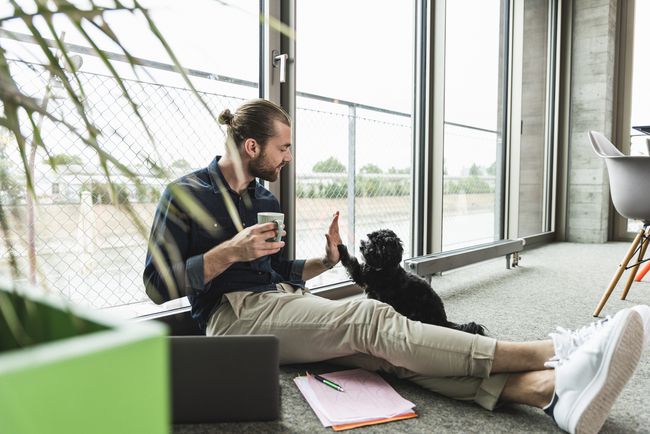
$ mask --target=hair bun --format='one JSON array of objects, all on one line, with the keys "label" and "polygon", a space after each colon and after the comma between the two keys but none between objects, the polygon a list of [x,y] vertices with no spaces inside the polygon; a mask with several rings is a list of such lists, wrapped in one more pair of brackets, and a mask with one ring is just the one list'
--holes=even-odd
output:
[{"label": "hair bun", "polygon": [[234,116],[229,109],[224,109],[221,113],[218,118],[219,125],[220,124],[224,125],[228,125],[230,126],[234,117]]}]

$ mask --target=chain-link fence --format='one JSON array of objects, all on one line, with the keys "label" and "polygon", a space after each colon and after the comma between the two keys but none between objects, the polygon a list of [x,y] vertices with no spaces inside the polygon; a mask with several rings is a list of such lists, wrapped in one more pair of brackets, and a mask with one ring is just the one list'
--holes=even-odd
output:
[{"label": "chain-link fence", "polygon": [[307,257],[322,255],[324,241],[322,234],[327,227],[333,211],[341,211],[341,230],[344,241],[352,249],[358,247],[359,240],[365,238],[367,233],[382,228],[389,228],[395,231],[405,244],[405,251],[410,251],[411,193],[411,115],[404,113],[393,112],[383,109],[360,108],[358,104],[343,102],[319,102],[320,110],[314,107],[317,103],[298,99],[299,104],[296,126],[299,141],[296,149],[297,171],[296,182],[297,240],[309,237],[308,233],[316,234],[318,242],[308,244],[298,243],[297,248],[298,256]]},{"label": "chain-link fence", "polygon": [[[41,131],[50,153],[35,151],[34,182],[37,203],[33,228],[28,221],[29,205],[26,200],[23,171],[16,146],[9,135],[3,135],[0,149],[13,185],[3,185],[0,197],[10,216],[11,240],[23,270],[27,270],[30,249],[36,254],[39,283],[62,294],[69,299],[99,308],[145,301],[141,277],[147,243],[120,204],[128,200],[146,225],[150,225],[158,198],[169,181],[196,168],[202,167],[223,149],[223,135],[216,123],[189,90],[176,86],[125,79],[124,83],[152,135],[153,141],[111,77],[91,72],[80,72],[79,76],[85,95],[84,105],[91,120],[101,132],[99,142],[104,149],[137,174],[144,188],[137,188],[127,177],[112,173],[111,182],[117,186],[118,194],[113,198],[94,152],[63,127],[46,119],[42,120]],[[328,168],[299,175],[297,180],[298,220],[297,234],[299,257],[322,255],[323,236],[334,208],[342,210],[342,226],[350,228],[356,239],[379,226],[394,228],[408,243],[410,178],[408,165],[385,173],[370,162],[356,171],[353,190],[343,190],[349,182],[339,174],[328,174]],[[311,136],[333,131],[316,119],[309,123],[304,117],[325,115],[342,121],[344,138],[349,138],[349,121],[356,123],[356,136],[379,134],[383,139],[373,145],[387,147],[392,140],[384,133],[395,128],[403,130],[402,152],[409,153],[410,130],[408,125],[365,113],[362,117],[354,114],[322,113],[308,103],[298,107],[297,125],[305,125],[298,132],[297,143],[303,143],[305,153],[319,144],[310,142]],[[80,128],[83,124],[72,101],[44,66],[13,60],[11,68],[23,91],[47,105],[46,109],[67,122]],[[256,84],[242,85],[238,96],[201,92],[201,96],[216,113],[227,107],[233,109],[243,100],[256,96]],[[160,162],[171,176],[162,176],[146,164],[149,159]],[[336,139],[339,146],[346,150],[355,143]],[[317,209],[326,210],[324,221],[318,213]],[[6,267],[7,252],[3,251],[3,262]]]},{"label": "chain-link fence", "polygon": [[[129,201],[146,226],[150,226],[160,193],[171,180],[207,164],[215,155],[223,152],[224,136],[218,125],[189,89],[178,86],[178,77],[149,65],[152,82],[124,78],[124,83],[152,136],[152,140],[111,77],[91,72],[78,73],[85,96],[84,104],[91,121],[102,131],[98,141],[104,149],[137,174],[144,188],[137,188],[131,180],[112,171],[111,181],[119,193],[113,198],[95,153],[75,135],[46,119],[42,120],[41,131],[50,153],[36,150],[33,171],[37,202],[33,228],[28,221],[30,207],[25,193],[23,169],[15,143],[7,133],[0,134],[0,156],[9,176],[0,188],[0,199],[8,211],[12,243],[23,269],[27,270],[30,250],[36,254],[39,283],[60,293],[71,300],[99,308],[146,301],[141,277],[146,249],[146,234],[140,234],[120,203]],[[334,210],[341,211],[341,231],[345,242],[355,249],[368,232],[389,227],[403,239],[406,254],[410,251],[412,206],[411,191],[412,135],[410,114],[299,93],[296,117],[296,257],[312,257],[323,255],[324,235]],[[10,66],[23,91],[47,105],[47,110],[78,128],[84,128],[74,104],[42,65],[13,61]],[[216,78],[206,74],[193,79],[207,105],[216,113],[225,108],[235,109],[243,100],[258,96],[257,84],[249,82],[228,83],[227,92],[214,92]],[[457,194],[494,192],[494,179],[470,180],[446,177],[445,201]],[[345,276],[339,269],[312,285],[339,280]],[[166,177],[150,167],[148,160],[159,162],[169,173]],[[7,253],[3,242],[1,267],[7,267]],[[482,188],[481,192],[468,190],[472,185]]]},{"label": "chain-link fence", "polygon": [[[101,169],[96,153],[63,127],[47,119],[42,119],[41,132],[50,154],[38,149],[35,154],[33,173],[37,201],[33,228],[28,222],[29,204],[26,199],[23,170],[16,145],[7,134],[2,135],[0,146],[4,164],[8,166],[10,185],[3,185],[1,198],[8,211],[12,244],[24,270],[29,268],[27,264],[30,249],[35,252],[39,283],[62,294],[69,299],[96,307],[105,307],[139,302],[146,299],[143,289],[142,273],[146,248],[146,235],[139,232],[121,203],[129,201],[146,227],[150,226],[157,201],[169,181],[196,168],[203,167],[217,154],[222,154],[224,137],[219,127],[190,90],[172,86],[125,79],[124,83],[154,139],[150,137],[112,77],[81,71],[79,76],[85,95],[84,103],[88,116],[101,132],[98,141],[101,147],[138,175],[142,188],[136,188],[134,182],[112,169],[111,181],[117,188],[117,197],[111,197],[109,185]],[[10,66],[23,92],[47,104],[46,110],[76,127],[84,128],[74,105],[57,82],[43,66],[14,60]],[[257,89],[242,90],[239,97],[202,92],[201,95],[214,112],[227,108],[235,109],[244,99],[255,97]],[[146,161],[155,161],[167,170],[167,176],[153,169]],[[3,250],[2,259],[6,266],[7,252]]]}]

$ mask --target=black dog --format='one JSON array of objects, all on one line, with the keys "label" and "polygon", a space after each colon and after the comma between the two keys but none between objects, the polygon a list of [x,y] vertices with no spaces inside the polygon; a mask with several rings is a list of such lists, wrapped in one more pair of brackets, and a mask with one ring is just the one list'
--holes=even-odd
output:
[{"label": "black dog", "polygon": [[485,335],[485,328],[481,325],[471,322],[464,324],[458,324],[448,321],[442,300],[425,280],[413,274],[407,273],[400,265],[403,252],[402,242],[392,230],[383,229],[368,234],[368,241],[361,241],[360,250],[365,260],[365,264],[360,264],[355,257],[350,257],[346,246],[342,244],[338,245],[341,260],[352,280],[364,289],[368,297],[391,305],[396,311],[410,319],[426,323],[455,329],[473,334]]}]

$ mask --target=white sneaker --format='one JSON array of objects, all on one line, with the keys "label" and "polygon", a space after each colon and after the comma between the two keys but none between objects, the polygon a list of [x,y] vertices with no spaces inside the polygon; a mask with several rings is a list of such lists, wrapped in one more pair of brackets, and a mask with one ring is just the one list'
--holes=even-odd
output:
[{"label": "white sneaker", "polygon": [[555,371],[555,395],[551,404],[544,410],[553,417],[559,427],[571,433],[597,433],[604,423],[615,400],[633,374],[640,358],[643,344],[643,324],[638,312],[631,309],[625,309],[606,322],[608,327],[600,327],[586,342],[571,353],[567,359],[561,360]]},{"label": "white sneaker", "polygon": [[[565,359],[579,347],[591,338],[597,331],[606,326],[611,319],[608,315],[606,318],[598,320],[586,326],[584,326],[574,331],[569,330],[558,326],[556,333],[549,333],[554,345],[555,351],[555,355],[543,365],[548,368],[555,368],[561,360]],[[644,305],[638,305],[630,308],[640,314],[643,323],[645,340],[646,343],[650,341],[650,306]]]}]

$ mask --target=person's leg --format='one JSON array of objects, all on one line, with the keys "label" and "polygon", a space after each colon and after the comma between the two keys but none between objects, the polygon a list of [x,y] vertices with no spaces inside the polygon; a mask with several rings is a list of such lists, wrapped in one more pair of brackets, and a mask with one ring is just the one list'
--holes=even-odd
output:
[{"label": "person's leg", "polygon": [[[431,391],[450,398],[463,401],[472,401],[491,412],[500,401],[500,397],[509,378],[509,374],[495,374],[486,378],[468,377],[435,377],[419,374],[404,368],[395,366],[382,359],[365,354],[357,354],[353,355],[325,361],[326,362],[342,366],[386,373],[401,379],[409,381]],[[546,403],[550,402],[550,396]]]},{"label": "person's leg", "polygon": [[314,295],[290,294],[275,292],[253,293],[238,292],[225,295],[229,301],[218,308],[208,323],[207,335],[234,334],[272,334],[280,339],[280,363],[296,363],[320,361],[359,353],[368,354],[422,375],[436,377],[463,376],[489,377],[496,344],[495,339],[413,321],[399,314],[389,305],[369,299],[341,300],[328,300]]},{"label": "person's leg", "polygon": [[555,354],[553,343],[549,338],[549,340],[526,342],[519,342],[497,341],[491,373],[536,371],[545,369],[544,363]]},{"label": "person's leg", "polygon": [[493,410],[498,403],[512,403],[528,405],[540,408],[547,406],[552,400],[555,383],[555,371],[548,369],[543,370],[508,374],[491,374],[488,378],[466,377],[433,377],[419,374],[404,368],[397,367],[382,359],[364,354],[356,354],[351,356],[328,360],[327,362],[342,366],[362,368],[368,370],[388,373],[401,379],[410,381],[424,388],[450,398],[463,401],[472,401],[489,410]]},{"label": "person's leg", "polygon": [[500,402],[522,404],[542,408],[548,405],[552,399],[555,386],[555,370],[542,370],[510,374],[500,396]]}]

